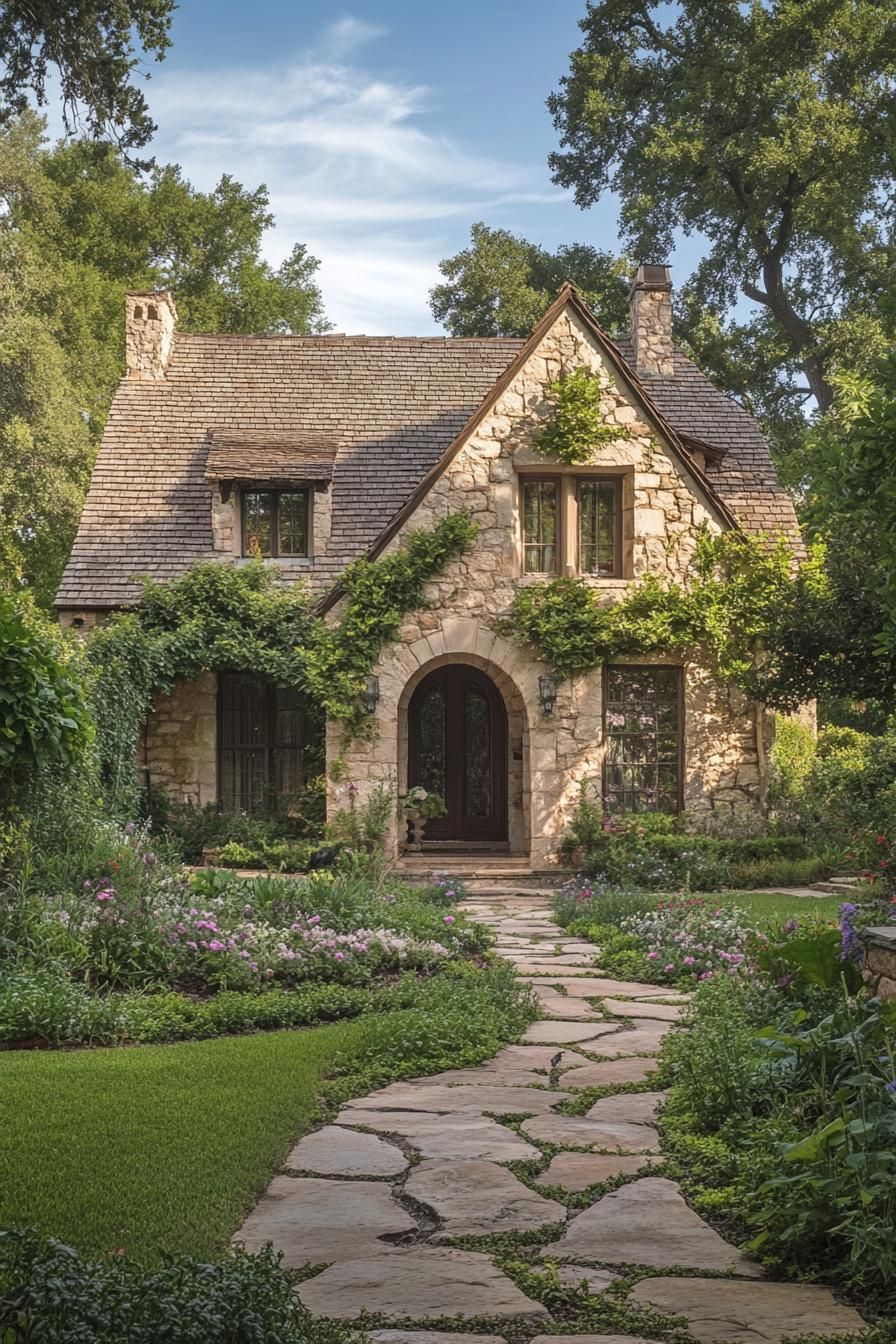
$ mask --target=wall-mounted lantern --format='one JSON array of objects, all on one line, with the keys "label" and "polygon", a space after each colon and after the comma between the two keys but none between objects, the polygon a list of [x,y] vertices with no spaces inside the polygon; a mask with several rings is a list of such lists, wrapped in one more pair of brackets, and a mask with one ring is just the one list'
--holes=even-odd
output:
[{"label": "wall-mounted lantern", "polygon": [[556,681],[554,677],[549,675],[541,675],[539,679],[539,697],[541,709],[545,716],[552,716],[556,701]]},{"label": "wall-mounted lantern", "polygon": [[367,680],[366,686],[362,694],[362,700],[365,712],[371,715],[375,713],[379,699],[380,690],[379,683],[379,678],[375,675],[371,674]]}]

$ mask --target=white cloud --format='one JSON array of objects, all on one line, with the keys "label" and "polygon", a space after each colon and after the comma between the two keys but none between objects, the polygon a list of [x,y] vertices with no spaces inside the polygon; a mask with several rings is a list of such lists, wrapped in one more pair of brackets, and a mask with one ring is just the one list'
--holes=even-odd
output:
[{"label": "white cloud", "polygon": [[[152,113],[160,128],[153,147],[159,159],[179,162],[195,185],[208,190],[226,171],[250,186],[266,182],[277,224],[265,247],[275,262],[301,240],[322,260],[320,278],[328,314],[340,329],[404,333],[433,331],[426,291],[438,280],[437,260],[462,244],[469,223],[534,203],[545,205],[564,200],[564,194],[550,189],[539,168],[509,163],[448,138],[432,125],[431,92],[422,85],[375,74],[351,56],[383,30],[348,16],[330,26],[317,44],[277,67],[182,70],[165,66],[153,82]],[[445,221],[454,221],[447,243]]]}]

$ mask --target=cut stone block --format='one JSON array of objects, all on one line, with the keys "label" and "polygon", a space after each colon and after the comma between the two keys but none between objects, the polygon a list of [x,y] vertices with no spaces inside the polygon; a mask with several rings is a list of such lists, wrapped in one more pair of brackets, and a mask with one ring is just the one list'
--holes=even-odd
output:
[{"label": "cut stone block", "polygon": [[402,1173],[408,1165],[408,1160],[401,1150],[374,1135],[361,1133],[333,1125],[328,1125],[302,1138],[287,1157],[286,1164],[290,1168],[309,1171],[324,1175],[391,1177]]},{"label": "cut stone block", "polygon": [[540,1010],[544,1017],[563,1020],[604,1021],[607,1020],[584,999],[570,998],[561,994],[544,989],[538,989],[537,994]]},{"label": "cut stone block", "polygon": [[586,1046],[589,1042],[618,1031],[618,1024],[614,1022],[587,1022],[564,1020],[536,1021],[527,1030],[523,1038],[525,1042],[536,1044],[549,1043],[579,1043]]},{"label": "cut stone block", "polygon": [[399,1319],[425,1320],[446,1317],[474,1317],[545,1318],[548,1314],[545,1306],[525,1296],[484,1254],[444,1248],[416,1247],[396,1250],[335,1265],[298,1285],[295,1291],[305,1307],[315,1315],[331,1319],[352,1320],[364,1313]]},{"label": "cut stone block", "polygon": [[546,1185],[557,1185],[571,1192],[579,1192],[591,1186],[619,1175],[634,1175],[645,1167],[657,1165],[657,1160],[649,1156],[630,1156],[610,1154],[596,1154],[572,1152],[557,1154],[537,1179]]},{"label": "cut stone block", "polygon": [[361,1126],[402,1136],[425,1157],[442,1158],[483,1158],[490,1161],[505,1162],[540,1157],[539,1151],[512,1131],[489,1117],[468,1114],[450,1115],[396,1111],[384,1112],[346,1109],[337,1116],[337,1123],[349,1126]]},{"label": "cut stone block", "polygon": [[349,1260],[391,1248],[376,1240],[382,1236],[418,1232],[417,1222],[393,1199],[389,1184],[364,1181],[345,1181],[279,1176],[274,1178],[234,1239],[251,1251],[258,1251],[269,1241],[283,1254],[284,1265],[297,1268],[306,1264]]},{"label": "cut stone block", "polygon": [[443,1224],[437,1237],[486,1235],[507,1230],[529,1230],[566,1220],[566,1207],[558,1202],[540,1196],[503,1168],[491,1162],[474,1160],[427,1161],[414,1168],[404,1187],[404,1193],[433,1210]]},{"label": "cut stone block", "polygon": [[627,1185],[603,1197],[571,1221],[562,1239],[544,1248],[543,1256],[560,1255],[577,1260],[730,1271],[755,1277],[761,1276],[762,1270],[754,1261],[727,1243],[687,1205],[677,1184],[664,1178],[647,1177]]},{"label": "cut stone block", "polygon": [[626,1153],[657,1153],[659,1149],[659,1135],[650,1125],[617,1121],[600,1122],[582,1116],[552,1115],[534,1117],[523,1122],[521,1127],[524,1133],[535,1140],[562,1146],[587,1147],[597,1150],[620,1151]]},{"label": "cut stone block", "polygon": [[588,1119],[602,1121],[623,1121],[638,1124],[651,1124],[668,1096],[664,1090],[638,1093],[624,1093],[600,1099],[586,1113]]},{"label": "cut stone block", "polygon": [[629,998],[637,1000],[655,998],[687,1001],[684,996],[680,996],[674,991],[666,991],[663,987],[636,982],[626,982],[592,975],[569,977],[560,970],[555,978],[546,975],[539,978],[545,985],[556,984],[562,985],[570,997],[601,998]]},{"label": "cut stone block", "polygon": [[657,1062],[655,1058],[622,1057],[614,1060],[608,1060],[598,1063],[591,1062],[562,1071],[562,1081],[564,1088],[587,1088],[614,1084],[635,1083],[643,1081],[657,1070]]},{"label": "cut stone block", "polygon": [[739,1280],[659,1277],[641,1280],[632,1290],[629,1300],[637,1304],[650,1306],[665,1314],[686,1317],[691,1333],[704,1344],[776,1344],[786,1338],[807,1335],[859,1332],[867,1325],[853,1308],[837,1302],[829,1289],[816,1285],[743,1282]]},{"label": "cut stone block", "polygon": [[587,1292],[594,1295],[604,1292],[612,1283],[622,1277],[610,1271],[577,1265],[563,1265],[558,1270],[558,1277],[561,1283],[568,1287],[575,1288],[581,1288],[584,1284]]},{"label": "cut stone block", "polygon": [[402,1110],[444,1113],[448,1114],[519,1113],[542,1114],[569,1097],[568,1093],[494,1084],[485,1079],[481,1085],[439,1085],[435,1083],[395,1083],[349,1103],[352,1110]]}]

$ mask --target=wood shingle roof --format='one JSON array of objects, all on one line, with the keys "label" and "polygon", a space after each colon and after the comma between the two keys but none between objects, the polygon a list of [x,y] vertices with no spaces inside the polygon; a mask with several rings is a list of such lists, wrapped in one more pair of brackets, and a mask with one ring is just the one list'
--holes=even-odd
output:
[{"label": "wood shingle roof", "polygon": [[[303,572],[320,591],[329,587],[347,564],[371,545],[445,453],[525,343],[507,338],[263,337],[208,336],[177,333],[165,377],[158,381],[122,380],[114,399],[73,549],[57,597],[58,607],[87,609],[127,606],[139,597],[141,576],[164,580],[182,575],[197,558],[213,558],[210,469],[221,480],[224,458],[248,470],[259,453],[284,463],[284,446],[293,441],[309,477],[313,464],[332,473],[332,528],[327,554]],[[766,444],[753,418],[719,391],[683,356],[677,356],[673,377],[641,375],[654,404],[675,431],[725,450],[721,459],[707,462],[705,477],[745,530],[798,533],[792,505],[778,482]],[[630,365],[631,347],[621,339],[615,345]]]}]

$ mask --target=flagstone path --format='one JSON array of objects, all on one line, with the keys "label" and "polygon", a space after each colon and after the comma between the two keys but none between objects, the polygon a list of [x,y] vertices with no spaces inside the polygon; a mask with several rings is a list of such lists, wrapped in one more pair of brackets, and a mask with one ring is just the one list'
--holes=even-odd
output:
[{"label": "flagstone path", "polygon": [[[332,1123],[300,1140],[234,1239],[253,1250],[271,1241],[290,1267],[320,1267],[296,1287],[299,1298],[316,1316],[348,1322],[374,1317],[382,1327],[369,1332],[376,1344],[566,1344],[653,1344],[633,1335],[567,1334],[542,1303],[526,1294],[486,1251],[441,1244],[447,1239],[510,1232],[536,1236],[532,1263],[553,1263],[561,1283],[591,1295],[618,1294],[621,1275],[633,1283],[617,1302],[683,1319],[699,1344],[777,1344],[786,1337],[862,1330],[863,1319],[823,1287],[769,1282],[758,1264],[726,1241],[688,1206],[677,1184],[664,1176],[655,1121],[665,1093],[648,1089],[663,1036],[675,1028],[687,997],[652,986],[611,979],[595,967],[595,947],[568,937],[551,919],[549,894],[506,888],[472,896],[464,906],[469,917],[496,929],[497,949],[534,988],[543,1014],[518,1045],[509,1045],[483,1065],[390,1085],[348,1103]],[[581,1114],[557,1112],[579,1089],[607,1086],[636,1088],[601,1098]],[[507,1168],[520,1160],[539,1163],[534,1181]],[[577,1195],[594,1187],[594,1199],[583,1209]],[[625,1182],[608,1192],[602,1182]]]}]

